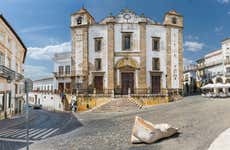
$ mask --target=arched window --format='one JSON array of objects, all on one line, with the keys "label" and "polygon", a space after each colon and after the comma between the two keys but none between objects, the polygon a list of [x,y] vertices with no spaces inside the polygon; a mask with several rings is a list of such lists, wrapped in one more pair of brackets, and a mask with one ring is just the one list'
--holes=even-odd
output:
[{"label": "arched window", "polygon": [[78,26],[80,24],[82,24],[82,20],[83,18],[81,16],[77,18],[77,22]]},{"label": "arched window", "polygon": [[172,23],[175,24],[177,24],[177,18],[175,17],[172,18]]}]

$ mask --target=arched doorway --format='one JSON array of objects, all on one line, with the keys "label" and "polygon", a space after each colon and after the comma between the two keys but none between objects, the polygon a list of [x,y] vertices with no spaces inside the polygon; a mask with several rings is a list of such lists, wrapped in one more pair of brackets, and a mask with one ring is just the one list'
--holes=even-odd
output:
[{"label": "arched doorway", "polygon": [[[216,79],[216,83],[223,83],[223,79],[220,77],[219,77]],[[223,88],[218,88],[220,89],[217,89],[218,94],[219,93],[223,92]]]},{"label": "arched doorway", "polygon": [[220,77],[216,79],[216,83],[223,83],[222,77],[221,79]]},{"label": "arched doorway", "polygon": [[[226,79],[225,82],[225,84],[230,84],[230,79]],[[230,93],[230,88],[229,89],[228,87],[227,92]]]},{"label": "arched doorway", "polygon": [[137,85],[135,84],[137,80],[137,70],[139,69],[139,65],[138,64],[134,59],[130,58],[125,58],[118,60],[118,62],[116,64],[116,76],[117,84],[120,88],[120,94],[125,95],[127,95],[129,93],[129,89],[131,93],[134,93],[134,89],[135,89]]}]

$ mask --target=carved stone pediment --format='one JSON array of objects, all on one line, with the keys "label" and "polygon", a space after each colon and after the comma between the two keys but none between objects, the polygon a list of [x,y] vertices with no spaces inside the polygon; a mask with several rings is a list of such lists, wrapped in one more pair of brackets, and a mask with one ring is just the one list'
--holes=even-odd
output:
[{"label": "carved stone pediment", "polygon": [[127,67],[131,67],[137,69],[139,69],[139,65],[134,59],[128,58],[125,58],[121,59],[117,62],[116,67],[116,68],[120,69],[119,68]]},{"label": "carved stone pediment", "polygon": [[100,22],[100,24],[106,24],[107,22],[111,22],[111,18],[113,21],[113,22],[118,23],[134,23],[145,22],[150,24],[154,24],[156,22],[152,20],[151,19],[144,16],[144,14],[138,15],[133,11],[129,9],[125,8],[127,9],[122,9],[119,14],[115,16],[111,16],[111,15],[107,17]]}]

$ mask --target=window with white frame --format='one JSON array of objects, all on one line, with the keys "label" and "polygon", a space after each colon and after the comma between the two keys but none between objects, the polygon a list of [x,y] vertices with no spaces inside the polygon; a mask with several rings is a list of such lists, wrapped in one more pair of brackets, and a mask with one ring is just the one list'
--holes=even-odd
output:
[{"label": "window with white frame", "polygon": [[226,73],[230,73],[230,67],[227,67],[226,69]]},{"label": "window with white frame", "polygon": [[71,66],[67,65],[65,67],[65,74],[69,75],[70,73],[70,67]]},{"label": "window with white frame", "polygon": [[0,52],[0,65],[5,65],[5,56],[3,52]]}]

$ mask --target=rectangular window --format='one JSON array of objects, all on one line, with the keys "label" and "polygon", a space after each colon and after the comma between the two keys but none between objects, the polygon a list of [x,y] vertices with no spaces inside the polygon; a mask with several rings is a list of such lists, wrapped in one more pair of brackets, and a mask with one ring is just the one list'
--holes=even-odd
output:
[{"label": "rectangular window", "polygon": [[4,43],[4,37],[5,39],[4,34],[1,30],[0,32],[0,42]]},{"label": "rectangular window", "polygon": [[5,57],[4,53],[0,52],[0,65],[5,65]]},{"label": "rectangular window", "polygon": [[63,66],[59,66],[59,75],[63,75],[64,73],[64,67]]},{"label": "rectangular window", "polygon": [[18,63],[16,63],[16,67],[15,71],[18,72],[19,72],[19,68]]},{"label": "rectangular window", "polygon": [[160,38],[158,37],[153,37],[152,40],[152,50],[155,51],[159,51],[160,49]]},{"label": "rectangular window", "polygon": [[101,51],[102,39],[103,38],[95,38],[95,42],[94,40],[95,44],[95,50],[96,52]]},{"label": "rectangular window", "polygon": [[15,94],[18,94],[18,86],[19,85],[15,84]]},{"label": "rectangular window", "polygon": [[226,67],[226,72],[229,73],[230,73],[230,67],[228,67],[227,69]]},{"label": "rectangular window", "polygon": [[100,58],[96,58],[95,61],[95,70],[97,71],[101,70],[101,59]]},{"label": "rectangular window", "polygon": [[70,72],[70,66],[68,65],[66,66],[65,67],[65,74],[68,74],[69,76]]},{"label": "rectangular window", "polygon": [[6,58],[8,59],[8,68],[11,68],[11,58],[10,57]]},{"label": "rectangular window", "polygon": [[0,112],[4,110],[4,95],[2,94],[0,94]]},{"label": "rectangular window", "polygon": [[160,62],[159,58],[153,58],[152,61],[152,69],[155,70],[160,70]]},{"label": "rectangular window", "polygon": [[8,108],[11,108],[11,93],[8,93],[8,97],[7,95],[9,102],[8,100],[9,104],[8,102]]},{"label": "rectangular window", "polygon": [[122,44],[123,50],[130,50],[131,48],[131,41],[132,33],[122,33]]}]

